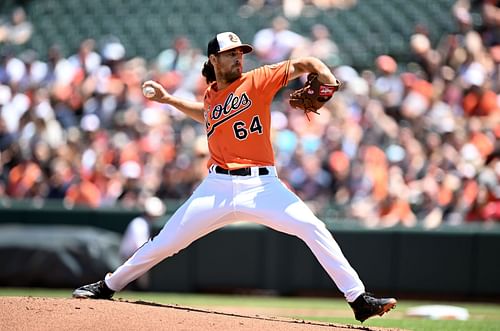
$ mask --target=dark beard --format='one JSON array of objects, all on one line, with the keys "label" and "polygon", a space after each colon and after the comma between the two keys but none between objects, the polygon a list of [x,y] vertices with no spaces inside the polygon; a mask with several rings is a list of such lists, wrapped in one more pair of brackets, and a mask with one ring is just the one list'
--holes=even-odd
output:
[{"label": "dark beard", "polygon": [[223,79],[228,83],[231,83],[235,81],[241,77],[241,74],[237,73],[232,73],[232,72],[225,75]]}]

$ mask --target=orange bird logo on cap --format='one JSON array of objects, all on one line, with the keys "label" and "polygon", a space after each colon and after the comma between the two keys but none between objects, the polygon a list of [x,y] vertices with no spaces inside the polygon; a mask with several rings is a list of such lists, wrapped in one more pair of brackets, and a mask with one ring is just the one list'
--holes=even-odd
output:
[{"label": "orange bird logo on cap", "polygon": [[230,41],[235,43],[238,42],[238,38],[237,36],[233,34],[229,34],[228,37]]}]

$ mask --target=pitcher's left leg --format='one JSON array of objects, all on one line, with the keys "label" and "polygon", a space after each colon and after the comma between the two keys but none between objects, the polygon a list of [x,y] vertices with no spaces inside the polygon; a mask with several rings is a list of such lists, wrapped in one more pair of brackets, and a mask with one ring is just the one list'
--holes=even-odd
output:
[{"label": "pitcher's left leg", "polygon": [[344,255],[340,247],[322,221],[315,217],[308,207],[302,201],[291,204],[285,211],[282,220],[286,225],[284,228],[281,222],[270,222],[278,226],[283,228],[283,232],[294,235],[304,241],[311,250],[325,270],[334,281],[339,289],[344,293],[346,300],[350,302],[355,300],[358,296],[365,292],[365,288],[357,273],[352,267]]},{"label": "pitcher's left leg", "polygon": [[344,295],[347,301],[351,302],[365,292],[365,288],[357,273],[351,266],[324,223],[315,216],[306,204],[284,186],[278,179],[265,183],[265,188],[254,197],[254,205],[250,208],[244,210],[254,215],[253,221],[262,224],[279,231],[298,237],[306,243],[320,263]]}]

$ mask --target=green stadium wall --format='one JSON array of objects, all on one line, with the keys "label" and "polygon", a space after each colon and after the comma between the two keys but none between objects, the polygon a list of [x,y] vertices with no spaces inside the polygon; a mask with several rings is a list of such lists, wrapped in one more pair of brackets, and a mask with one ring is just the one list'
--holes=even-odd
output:
[{"label": "green stadium wall", "polygon": [[[419,297],[451,297],[468,299],[485,298],[498,299],[500,295],[500,261],[498,257],[500,250],[500,228],[479,226],[441,227],[432,231],[416,228],[364,229],[351,222],[329,220],[328,226],[344,253],[365,283],[367,289],[374,292]],[[297,238],[256,225],[240,223],[220,229],[198,240],[176,255],[162,262],[151,270],[150,291],[192,292],[242,292],[261,291],[286,295],[340,295],[338,290],[304,243]],[[0,224],[33,225],[31,224],[90,226],[123,233],[129,221],[140,212],[131,210],[109,209],[101,210],[79,209],[68,210],[60,206],[35,207],[27,204],[0,208]],[[177,205],[173,202],[168,210],[173,211]]]}]

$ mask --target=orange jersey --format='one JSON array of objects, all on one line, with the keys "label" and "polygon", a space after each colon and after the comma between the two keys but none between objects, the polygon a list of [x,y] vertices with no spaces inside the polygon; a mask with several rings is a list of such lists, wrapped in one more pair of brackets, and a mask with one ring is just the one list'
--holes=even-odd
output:
[{"label": "orange jersey", "polygon": [[271,119],[270,112],[271,103],[277,91],[288,83],[290,61],[285,61],[277,64],[264,66],[242,74],[240,78],[221,91],[217,90],[216,82],[212,83],[206,90],[204,100],[204,115],[210,155],[208,166],[215,164],[227,169],[234,169],[253,166],[267,166],[274,165],[274,153],[270,136],[270,124]]}]

